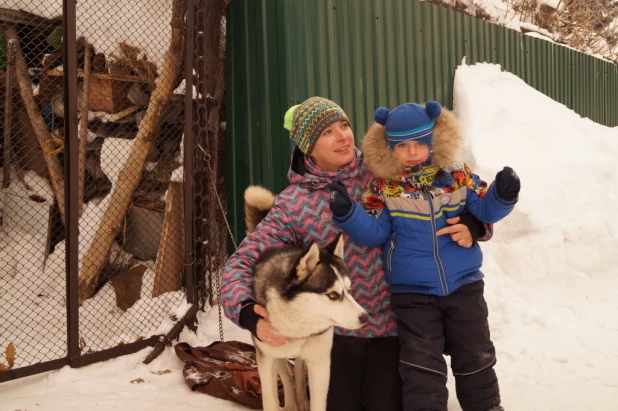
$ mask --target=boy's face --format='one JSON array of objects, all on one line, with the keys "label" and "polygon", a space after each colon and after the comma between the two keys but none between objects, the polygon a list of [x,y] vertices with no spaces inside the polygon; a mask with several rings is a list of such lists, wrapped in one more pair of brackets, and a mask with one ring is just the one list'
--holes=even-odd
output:
[{"label": "boy's face", "polygon": [[408,167],[413,167],[425,163],[429,157],[430,153],[430,149],[425,143],[410,141],[399,143],[393,147],[393,151],[395,156],[403,168]]},{"label": "boy's face", "polygon": [[326,171],[336,171],[348,164],[354,159],[354,151],[355,147],[354,140],[354,135],[347,120],[340,120],[333,123],[327,128],[323,132],[318,139],[312,151],[311,156],[318,167]]}]

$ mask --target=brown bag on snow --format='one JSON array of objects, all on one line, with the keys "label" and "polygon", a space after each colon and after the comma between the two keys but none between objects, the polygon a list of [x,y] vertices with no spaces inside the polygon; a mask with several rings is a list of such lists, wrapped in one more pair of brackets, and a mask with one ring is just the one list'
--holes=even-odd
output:
[{"label": "brown bag on snow", "polygon": [[[192,347],[186,343],[180,343],[175,346],[176,355],[185,363],[183,373],[186,382],[193,391],[198,391],[219,398],[237,402],[253,409],[262,409],[261,387],[257,367],[255,349],[252,345],[237,341],[227,341],[225,342],[215,342],[206,347]],[[279,393],[280,401],[284,400],[281,383],[279,383]]]}]

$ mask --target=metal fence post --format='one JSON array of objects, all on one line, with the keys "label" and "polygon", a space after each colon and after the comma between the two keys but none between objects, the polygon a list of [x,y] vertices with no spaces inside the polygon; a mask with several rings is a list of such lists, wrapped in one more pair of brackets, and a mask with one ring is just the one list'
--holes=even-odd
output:
[{"label": "metal fence post", "polygon": [[78,256],[79,233],[78,226],[79,215],[77,194],[78,186],[78,143],[77,120],[77,61],[76,38],[76,0],[63,0],[63,25],[64,29],[63,38],[64,121],[65,141],[65,155],[64,159],[65,181],[69,183],[65,185],[66,210],[65,227],[66,256],[67,306],[67,339],[69,364],[73,365],[73,361],[80,356],[79,339],[79,326],[78,277],[79,273]]},{"label": "metal fence post", "polygon": [[194,66],[194,27],[195,5],[194,0],[187,0],[186,32],[185,53],[185,79],[186,83],[185,100],[185,120],[184,143],[184,205],[185,227],[185,267],[186,295],[188,303],[196,303],[196,291],[194,279],[195,271],[195,267],[194,260],[195,256],[194,249],[194,225],[195,225],[193,209],[195,196],[194,195],[194,159],[195,153],[193,129],[193,98],[194,78],[193,74]]}]

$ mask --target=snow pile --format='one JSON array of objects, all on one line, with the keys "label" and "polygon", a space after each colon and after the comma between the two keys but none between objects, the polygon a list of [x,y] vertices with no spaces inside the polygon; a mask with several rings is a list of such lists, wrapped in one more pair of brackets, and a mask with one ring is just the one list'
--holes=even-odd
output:
[{"label": "snow pile", "polygon": [[479,64],[459,67],[455,77],[455,110],[461,120],[470,160],[476,173],[489,182],[504,165],[514,167],[523,182],[520,200],[512,214],[496,225],[494,239],[482,245],[485,257],[483,269],[486,275],[486,298],[490,307],[490,323],[498,352],[497,368],[507,409],[542,410],[614,409],[618,398],[617,370],[618,354],[614,348],[618,345],[618,302],[616,298],[618,277],[618,221],[612,212],[618,201],[618,129],[605,127],[585,119],[530,87],[514,75],[502,72],[497,65]]}]

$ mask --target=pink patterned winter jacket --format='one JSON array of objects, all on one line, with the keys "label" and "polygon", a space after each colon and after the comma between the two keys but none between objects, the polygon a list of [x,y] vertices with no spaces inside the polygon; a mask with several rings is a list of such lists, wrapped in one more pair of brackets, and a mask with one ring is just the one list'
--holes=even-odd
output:
[{"label": "pink patterned winter jacket", "polygon": [[[296,148],[288,175],[290,185],[276,197],[273,208],[252,234],[246,237],[227,262],[223,274],[223,285],[221,291],[221,300],[226,316],[238,325],[241,310],[253,301],[253,276],[252,267],[262,251],[270,247],[285,244],[305,248],[313,241],[324,247],[341,231],[333,222],[329,204],[329,194],[325,186],[339,179],[347,188],[352,200],[361,202],[363,191],[371,176],[358,149],[354,161],[336,172],[328,172],[320,169]],[[335,329],[336,334],[363,337],[384,337],[397,335],[395,316],[391,309],[389,288],[383,268],[381,248],[360,246],[345,234],[345,260],[350,268],[352,285],[351,292],[354,298],[369,313],[369,322],[359,330]]]}]

